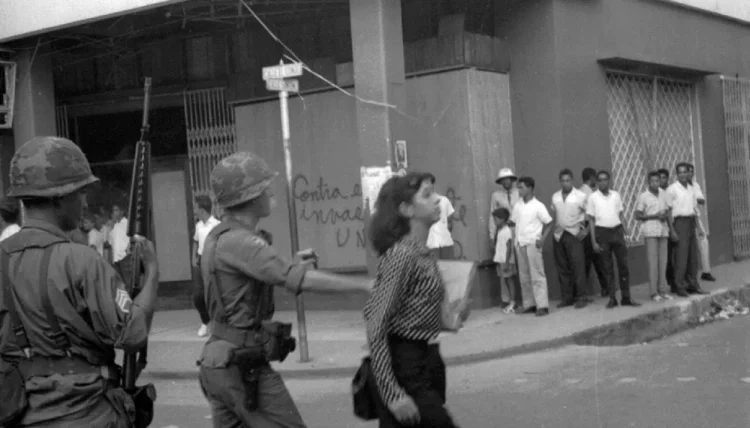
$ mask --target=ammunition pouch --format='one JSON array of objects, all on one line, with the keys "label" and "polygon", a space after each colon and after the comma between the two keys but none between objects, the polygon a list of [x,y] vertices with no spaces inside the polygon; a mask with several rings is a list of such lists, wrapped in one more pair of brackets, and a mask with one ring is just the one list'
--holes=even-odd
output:
[{"label": "ammunition pouch", "polygon": [[277,361],[283,362],[289,354],[296,349],[296,340],[291,334],[292,328],[292,324],[268,321],[263,323],[259,329],[239,329],[223,323],[215,322],[212,333],[213,337],[230,342],[239,348],[259,348],[264,363]]},{"label": "ammunition pouch", "polygon": [[291,335],[292,329],[292,324],[270,321],[262,322],[262,334],[263,338],[262,342],[265,356],[268,361],[276,361],[283,362],[289,354],[296,349],[296,339]]}]

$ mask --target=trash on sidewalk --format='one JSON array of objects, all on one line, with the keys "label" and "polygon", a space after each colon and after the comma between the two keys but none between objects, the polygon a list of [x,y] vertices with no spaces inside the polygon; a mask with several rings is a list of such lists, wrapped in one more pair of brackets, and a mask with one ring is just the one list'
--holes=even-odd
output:
[{"label": "trash on sidewalk", "polygon": [[698,322],[702,324],[722,320],[726,320],[732,317],[740,315],[747,315],[750,311],[748,307],[744,306],[735,298],[729,298],[721,302],[714,300],[711,303],[711,307],[707,310],[698,318]]}]

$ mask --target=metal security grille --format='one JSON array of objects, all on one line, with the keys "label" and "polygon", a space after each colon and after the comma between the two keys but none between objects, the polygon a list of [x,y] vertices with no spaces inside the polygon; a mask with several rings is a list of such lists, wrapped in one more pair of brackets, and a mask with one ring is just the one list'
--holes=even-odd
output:
[{"label": "metal security grille", "polygon": [[184,101],[186,120],[188,151],[191,184],[194,195],[208,194],[210,187],[210,172],[220,159],[236,152],[234,110],[225,102],[225,88],[212,88],[212,89],[188,91],[184,91]]},{"label": "metal security grille", "polygon": [[750,81],[742,80],[734,78],[722,77],[726,146],[728,161],[729,193],[732,227],[734,256],[738,258],[750,256]]},{"label": "metal security grille", "polygon": [[56,124],[57,136],[60,137],[70,139],[69,126],[67,106],[63,105],[64,106],[56,106]]},{"label": "metal security grille", "polygon": [[608,109],[613,177],[613,187],[621,193],[625,210],[625,217],[629,234],[626,238],[630,245],[642,242],[639,223],[634,215],[638,195],[646,189],[646,178],[648,171],[660,168],[673,169],[675,164],[682,161],[694,163],[694,144],[696,139],[693,124],[694,86],[689,83],[666,79],[607,72],[608,96]]}]

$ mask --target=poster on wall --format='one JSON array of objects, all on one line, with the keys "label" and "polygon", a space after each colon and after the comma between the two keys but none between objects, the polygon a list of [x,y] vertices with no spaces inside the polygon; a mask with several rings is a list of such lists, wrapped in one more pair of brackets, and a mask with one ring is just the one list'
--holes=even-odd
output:
[{"label": "poster on wall", "polygon": [[405,140],[396,140],[396,165],[398,170],[404,170],[408,169],[408,158],[406,142]]},{"label": "poster on wall", "polygon": [[370,215],[375,214],[375,204],[379,192],[382,186],[392,175],[392,169],[388,166],[383,167],[361,167],[362,193],[362,198],[364,209],[369,209]]}]

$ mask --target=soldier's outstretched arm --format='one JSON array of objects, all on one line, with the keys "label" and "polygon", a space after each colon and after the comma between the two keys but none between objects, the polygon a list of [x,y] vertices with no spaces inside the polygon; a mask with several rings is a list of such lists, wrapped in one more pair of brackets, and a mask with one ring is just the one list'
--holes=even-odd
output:
[{"label": "soldier's outstretched arm", "polygon": [[294,263],[287,258],[282,256],[272,247],[256,236],[249,235],[243,239],[234,240],[230,238],[216,248],[216,257],[238,270],[251,277],[266,283],[280,285],[295,293],[305,291],[325,293],[349,292],[359,290],[371,290],[371,281],[352,279],[345,276],[320,272],[310,269],[311,260]]},{"label": "soldier's outstretched arm", "polygon": [[78,288],[84,298],[77,304],[85,307],[90,316],[93,329],[98,337],[104,344],[130,352],[134,352],[142,348],[147,342],[155,305],[155,297],[158,280],[158,270],[146,264],[146,276],[143,289],[135,301],[132,300],[121,277],[110,264],[103,259],[93,250],[87,247],[79,247],[81,253],[67,259],[74,277],[78,279]]}]

